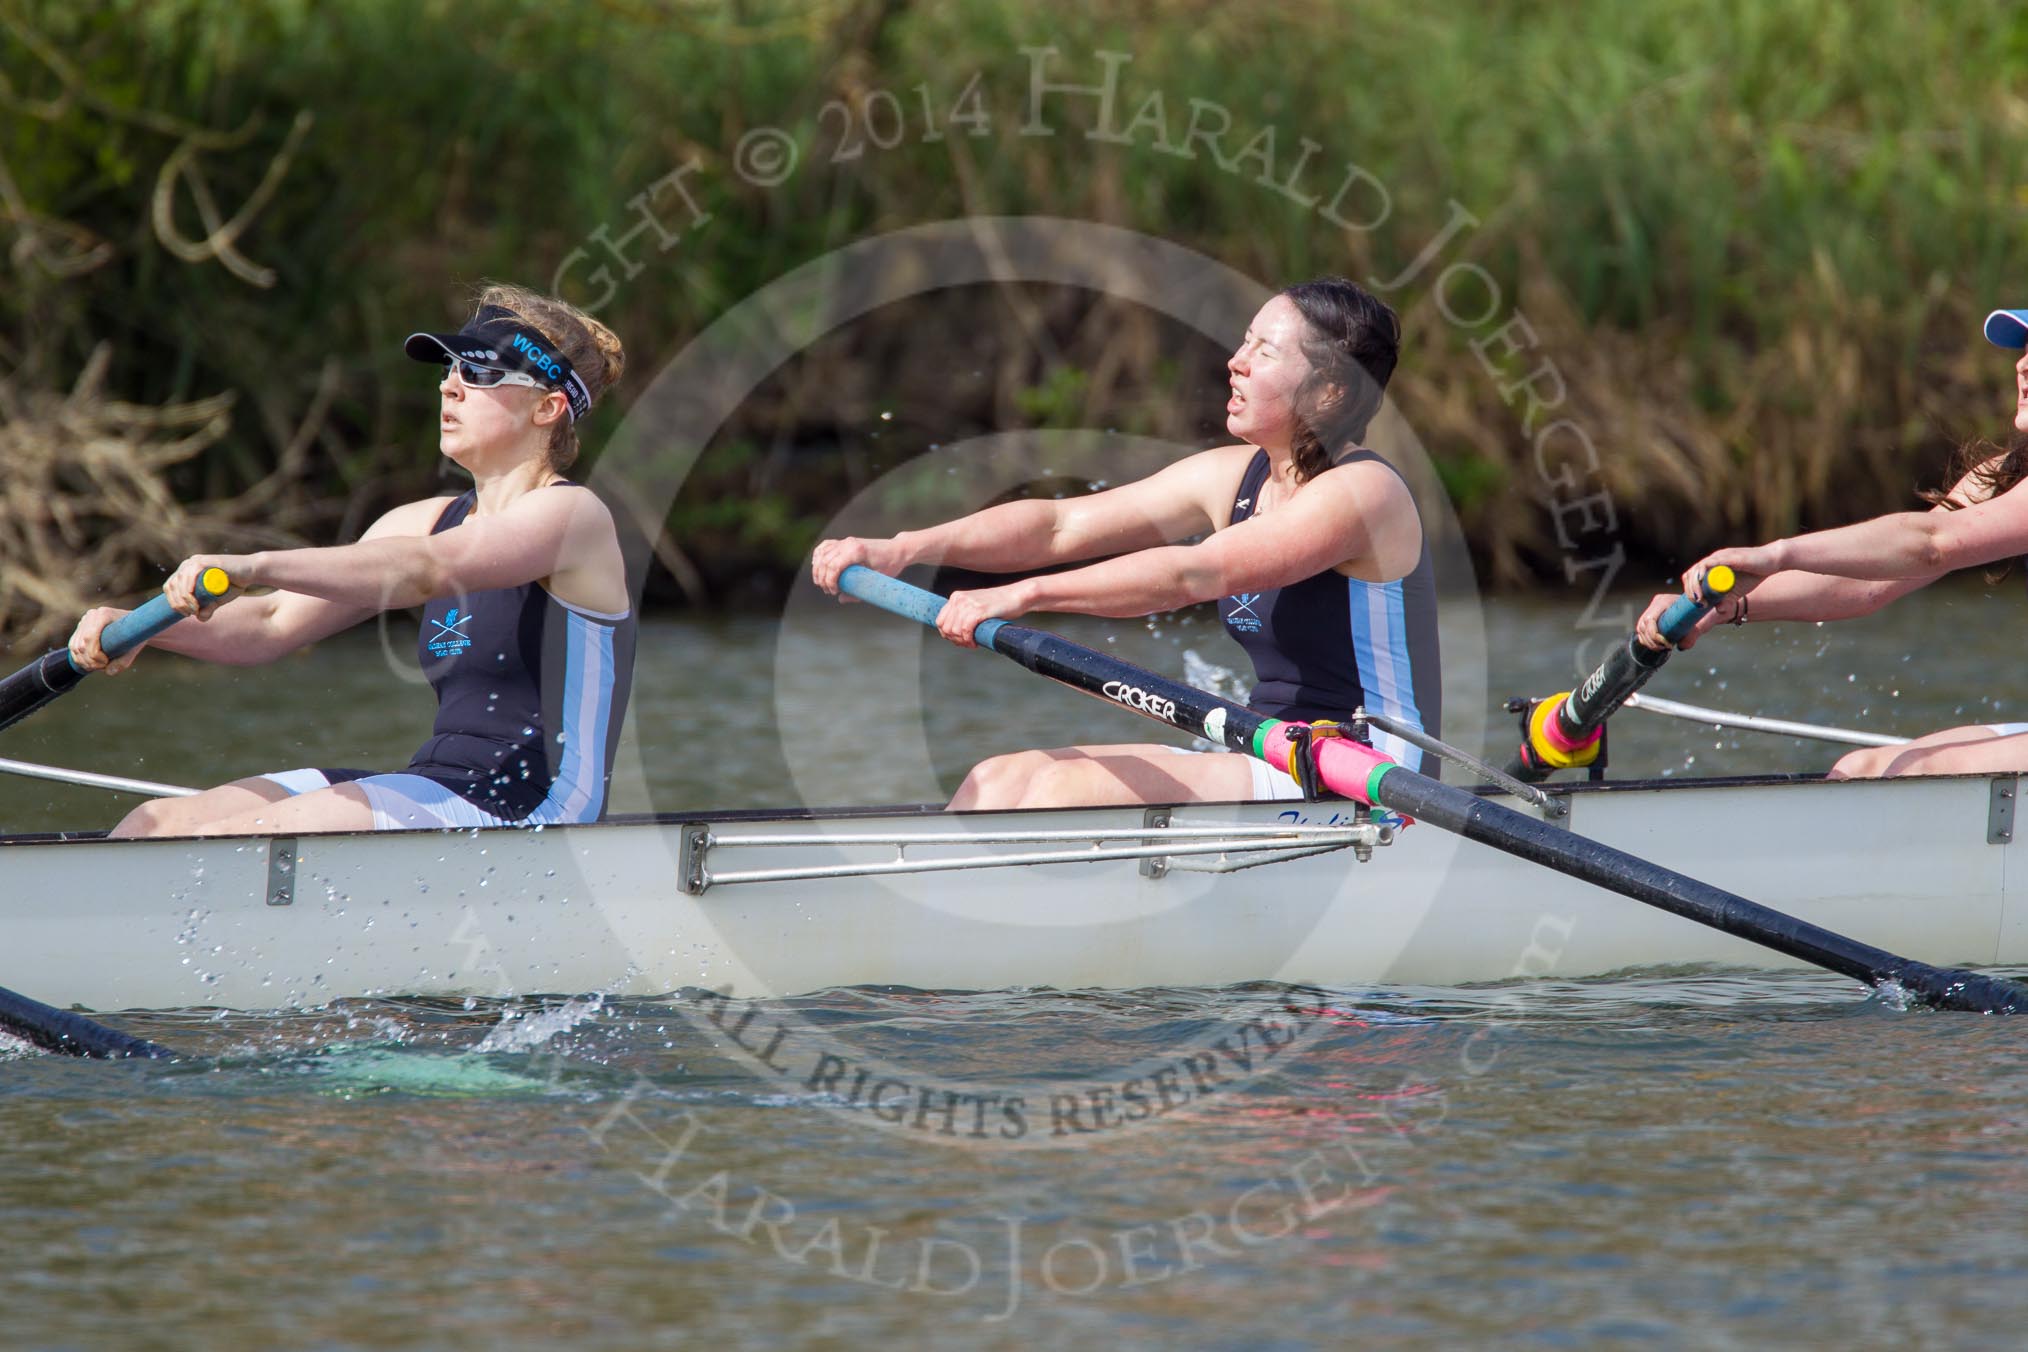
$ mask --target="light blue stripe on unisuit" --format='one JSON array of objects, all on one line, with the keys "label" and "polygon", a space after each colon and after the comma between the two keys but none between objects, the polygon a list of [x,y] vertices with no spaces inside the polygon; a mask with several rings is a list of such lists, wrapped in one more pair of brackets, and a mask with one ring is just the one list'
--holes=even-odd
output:
[{"label": "light blue stripe on unisuit", "polygon": [[603,805],[605,756],[616,677],[613,656],[614,628],[566,611],[565,687],[560,720],[564,747],[559,770],[548,795],[528,820],[560,823],[595,821]]},{"label": "light blue stripe on unisuit", "polygon": [[[1354,647],[1367,709],[1419,729],[1424,727],[1413,694],[1413,671],[1407,643],[1404,595],[1401,581],[1377,584],[1347,578],[1349,606]],[[1399,738],[1375,729],[1372,737],[1377,748],[1410,770],[1420,770],[1423,751]]]},{"label": "light blue stripe on unisuit", "polygon": [[583,672],[581,683],[583,692],[576,719],[576,755],[573,767],[578,789],[568,805],[572,821],[594,821],[601,811],[605,789],[605,763],[610,716],[615,684],[613,653],[614,630],[609,626],[573,619],[580,631]]},{"label": "light blue stripe on unisuit", "polygon": [[587,632],[590,622],[575,614],[566,614],[565,689],[558,713],[563,750],[557,773],[540,812],[545,820],[570,822],[590,819],[580,813],[587,794],[585,783],[587,721],[585,717],[587,699],[597,702],[597,683],[592,635]]}]

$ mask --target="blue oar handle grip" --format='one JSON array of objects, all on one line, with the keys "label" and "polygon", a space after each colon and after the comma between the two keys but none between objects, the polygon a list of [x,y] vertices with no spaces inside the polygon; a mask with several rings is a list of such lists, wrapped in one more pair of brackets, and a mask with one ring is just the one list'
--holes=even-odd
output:
[{"label": "blue oar handle grip", "polygon": [[1714,567],[1698,580],[1693,593],[1686,593],[1669,606],[1658,623],[1658,631],[1672,645],[1676,645],[1691,634],[1698,621],[1732,590],[1737,578],[1730,568]]},{"label": "blue oar handle grip", "polygon": [[[117,659],[175,624],[185,617],[171,607],[165,597],[157,595],[127,614],[107,625],[100,635],[100,646],[109,658]],[[201,601],[215,601],[225,596],[231,585],[221,569],[209,569],[199,578],[195,591]]]},{"label": "blue oar handle grip", "polygon": [[[911,619],[934,628],[946,598],[935,593],[909,584],[856,563],[844,569],[839,578],[840,591],[857,599],[902,617]],[[983,647],[991,647],[993,636],[1007,623],[999,619],[989,619],[976,626],[973,640]]]}]

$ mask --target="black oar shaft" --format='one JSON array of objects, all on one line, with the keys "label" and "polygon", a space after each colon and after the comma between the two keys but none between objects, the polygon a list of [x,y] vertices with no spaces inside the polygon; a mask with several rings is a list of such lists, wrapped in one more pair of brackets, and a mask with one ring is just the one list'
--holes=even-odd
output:
[{"label": "black oar shaft", "polygon": [[[0,730],[4,730],[78,685],[88,673],[75,665],[66,649],[54,649],[0,681]],[[183,619],[162,596],[156,596],[105,627],[100,637],[101,648],[111,659],[122,656]],[[194,590],[201,601],[223,598],[231,584],[221,569],[206,569]]]},{"label": "black oar shaft", "polygon": [[1233,751],[1253,752],[1256,734],[1270,719],[1240,705],[1045,632],[1004,623],[990,637],[991,648],[1029,670],[1172,727],[1208,739]]},{"label": "black oar shaft", "polygon": [[56,1008],[0,987],[0,1028],[48,1051],[77,1056],[104,1059],[131,1058],[165,1059],[175,1054],[161,1045],[106,1027],[80,1015]]},{"label": "black oar shaft", "polygon": [[[1399,768],[1379,779],[1380,805],[1605,889],[1867,983],[1893,979],[1928,1003],[1949,1009],[2014,1012],[2026,993],[2012,984],[1964,972],[1944,970],[1891,954],[1465,791]],[[1049,633],[1002,623],[986,635],[993,649],[1028,669],[1168,725],[1209,737],[1208,722],[1229,750],[1253,752],[1255,733],[1269,719],[1224,700]]]},{"label": "black oar shaft", "polygon": [[72,665],[67,651],[56,650],[45,654],[13,674],[0,680],[0,730],[8,727],[79,684],[86,674]]},{"label": "black oar shaft", "polygon": [[1630,635],[1624,642],[1614,648],[1586,680],[1568,696],[1557,715],[1565,733],[1574,740],[1585,738],[1614,713],[1667,662],[1671,651],[1650,649]]},{"label": "black oar shaft", "polygon": [[1672,603],[1657,622],[1657,628],[1667,645],[1659,649],[1649,648],[1632,635],[1609,655],[1583,684],[1569,696],[1558,713],[1558,721],[1567,736],[1577,740],[1591,735],[1666,663],[1678,645],[1693,633],[1698,622],[1736,586],[1736,576],[1730,568],[1719,566],[1702,575],[1685,594]]},{"label": "black oar shaft", "polygon": [[[2028,988],[1961,970],[1942,969],[1879,950],[1393,764],[1384,767],[1365,783],[1373,802],[1501,851],[1874,986],[1892,980],[1923,1003],[1944,1009],[1993,1013],[2028,1011]],[[1030,670],[1153,719],[1257,756],[1279,721],[1051,634],[991,620],[979,625],[973,637]],[[933,627],[944,598],[855,565],[840,577],[841,591]]]},{"label": "black oar shaft", "polygon": [[[1246,707],[1051,634],[993,619],[976,626],[975,642],[1013,660],[1026,669],[1149,718],[1237,751],[1258,754],[1257,739],[1263,728],[1277,722]],[[856,564],[843,570],[839,587],[844,593],[934,629],[945,597]]]},{"label": "black oar shaft", "polygon": [[1382,805],[1486,845],[1798,959],[1871,984],[1893,979],[1926,1003],[1942,1008],[1980,1012],[2028,1011],[2028,991],[2012,983],[1960,971],[1948,971],[1891,954],[1464,791],[1408,773],[1389,771],[1380,781],[1378,795]]}]

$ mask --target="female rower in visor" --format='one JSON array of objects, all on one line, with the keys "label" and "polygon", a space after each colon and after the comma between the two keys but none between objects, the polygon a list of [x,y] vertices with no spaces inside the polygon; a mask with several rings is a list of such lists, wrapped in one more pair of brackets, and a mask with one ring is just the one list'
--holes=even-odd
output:
[{"label": "female rower in visor", "polygon": [[[2014,364],[2014,435],[2006,449],[1980,439],[1960,449],[1952,469],[1953,487],[1946,493],[1926,492],[1932,510],[1889,514],[1854,525],[1810,533],[1757,546],[1720,549],[1684,573],[1694,578],[1713,565],[1729,565],[1742,579],[1730,598],[1700,620],[1694,634],[1720,623],[1835,620],[1869,614],[1954,570],[2004,561],[2028,553],[2028,493],[2016,489],[2028,472],[2028,350]],[[1828,775],[1835,778],[2028,771],[2028,723],[1961,726],[1936,732],[1903,745],[1855,750],[1839,760]],[[2028,310],[2000,310],[1987,317],[1983,332],[1992,345],[2011,350],[2028,349]],[[1674,594],[1655,597],[1636,625],[1641,640],[1654,648],[1666,647],[1656,625]]]},{"label": "female rower in visor", "polygon": [[[1195,454],[1143,480],[1072,500],[1021,500],[889,539],[841,539],[820,543],[813,558],[813,580],[834,595],[843,569],[857,563],[890,574],[921,561],[1005,573],[1095,559],[1104,561],[949,597],[937,626],[954,643],[969,647],[977,624],[1042,610],[1133,617],[1215,599],[1227,631],[1250,654],[1258,679],[1249,706],[1274,717],[1295,720],[1344,719],[1359,706],[1437,735],[1440,698],[1435,589],[1428,550],[1412,495],[1394,468],[1360,444],[1397,361],[1400,324],[1389,307],[1347,280],[1330,278],[1292,286],[1262,306],[1230,360],[1226,427],[1239,443]],[[1174,746],[1122,744],[1029,751],[987,759],[974,768],[950,803],[959,809],[1301,797],[1294,780],[1252,757],[1232,753],[1188,754]],[[1375,746],[1413,769],[1421,766],[1420,750],[1376,731]]]},{"label": "female rower in visor", "polygon": [[[151,800],[120,821],[112,836],[243,834],[580,822],[601,815],[631,678],[635,628],[620,548],[610,514],[594,494],[562,477],[579,450],[575,424],[623,371],[622,345],[610,330],[568,304],[518,287],[486,287],[469,322],[457,333],[414,333],[404,347],[410,357],[441,364],[439,450],[473,478],[472,490],[395,507],[348,546],[191,557],[163,585],[172,607],[203,622],[173,626],[147,645],[206,660],[247,665],[270,662],[386,609],[423,606],[418,656],[440,702],[433,735],[402,772],[308,768],[244,778],[190,797]],[[124,611],[101,607],[84,615],[69,643],[84,668],[122,671],[133,656],[108,665],[98,635]],[[209,567],[223,568],[235,586],[274,588],[199,608],[195,580]]]}]

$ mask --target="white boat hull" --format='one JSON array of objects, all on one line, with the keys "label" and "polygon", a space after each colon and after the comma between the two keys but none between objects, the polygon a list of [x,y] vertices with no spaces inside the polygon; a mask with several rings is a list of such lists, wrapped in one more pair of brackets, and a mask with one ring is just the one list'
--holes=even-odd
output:
[{"label": "white boat hull", "polygon": [[[270,1010],[372,995],[657,994],[693,986],[758,997],[869,983],[940,989],[1219,986],[1242,982],[1453,985],[1680,964],[1788,966],[1770,951],[1421,825],[1359,863],[1348,849],[1226,873],[1189,872],[1181,858],[1161,877],[1131,859],[882,876],[711,885],[694,896],[681,888],[684,831],[705,827],[717,840],[702,860],[708,870],[875,863],[896,857],[887,846],[737,847],[739,837],[1142,828],[1142,809],[954,816],[935,812],[612,822],[566,829],[306,836],[287,843],[258,839],[121,841],[15,838],[0,843],[6,957],[0,983],[46,1001],[95,1009],[211,1007]],[[2028,871],[1992,822],[1995,781],[1955,778],[1851,783],[1779,781],[1613,786],[1572,793],[1574,831],[1903,956],[1949,965],[2028,964]],[[1346,805],[1252,804],[1178,807],[1175,827],[1274,822],[1293,810],[1321,822]],[[1037,845],[911,847],[909,858],[1033,852]]]}]

